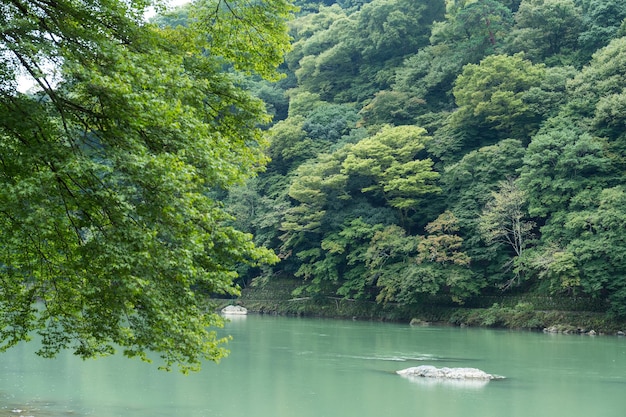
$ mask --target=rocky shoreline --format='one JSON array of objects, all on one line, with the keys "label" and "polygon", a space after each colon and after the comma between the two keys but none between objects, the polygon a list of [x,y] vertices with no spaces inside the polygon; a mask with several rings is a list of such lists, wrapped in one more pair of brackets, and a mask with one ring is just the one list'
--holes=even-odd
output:
[{"label": "rocky shoreline", "polygon": [[[608,334],[602,331],[597,331],[593,329],[588,330],[583,328],[573,328],[570,326],[564,326],[554,325],[543,329],[543,333],[552,334],[575,334],[593,336],[602,335],[606,335]],[[613,334],[621,337],[626,336],[626,332],[619,330]]]},{"label": "rocky shoreline", "polygon": [[471,308],[467,306],[445,306],[425,304],[417,307],[387,304],[383,305],[368,301],[331,297],[313,299],[309,297],[293,298],[294,282],[290,280],[280,280],[244,289],[240,298],[236,300],[224,300],[223,307],[234,302],[246,308],[252,313],[281,315],[398,322],[410,323],[415,326],[434,325],[449,325],[463,327],[475,327],[513,329],[542,332],[549,334],[574,334],[594,336],[605,335],[626,336],[626,321],[611,319],[606,313],[593,311],[583,311],[551,310],[536,306],[529,302],[518,302],[512,306],[494,303],[490,308]]}]

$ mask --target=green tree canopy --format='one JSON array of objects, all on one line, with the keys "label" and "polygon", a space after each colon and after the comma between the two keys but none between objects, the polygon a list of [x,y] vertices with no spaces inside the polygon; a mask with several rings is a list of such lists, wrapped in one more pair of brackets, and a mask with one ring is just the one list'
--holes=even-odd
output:
[{"label": "green tree canopy", "polygon": [[547,72],[543,65],[534,65],[529,61],[525,59],[523,53],[512,56],[502,55],[493,55],[486,58],[477,65],[469,64],[465,66],[461,75],[457,78],[453,92],[459,109],[453,117],[454,122],[469,125],[477,123],[500,132],[505,138],[509,137],[522,140],[528,139],[531,134],[535,132],[541,119],[539,114],[535,114],[529,104],[524,98],[525,93],[533,87],[538,87]]},{"label": "green tree canopy", "polygon": [[613,39],[619,36],[623,36],[624,21],[626,18],[626,3],[620,0],[579,0],[583,10],[583,18],[584,30],[579,37],[579,41],[585,53],[590,57],[597,50],[607,45]]},{"label": "green tree canopy", "polygon": [[511,9],[501,2],[494,0],[479,0],[475,1],[447,1],[447,12],[445,19],[436,19],[432,26],[430,44],[421,48],[407,57],[403,64],[395,70],[394,90],[414,95],[416,99],[425,101],[425,109],[432,111],[451,110],[454,106],[454,98],[450,91],[456,78],[466,64],[477,64],[481,59],[502,49],[505,36],[511,29],[513,22]]},{"label": "green tree canopy", "polygon": [[[197,369],[203,359],[218,360],[225,352],[212,327],[222,322],[206,305],[207,294],[237,292],[233,284],[235,264],[274,261],[272,253],[254,246],[250,236],[228,226],[229,217],[210,194],[228,188],[258,170],[265,161],[263,132],[257,126],[267,119],[261,102],[242,90],[238,81],[244,73],[276,80],[276,69],[289,45],[285,21],[294,10],[287,0],[275,0],[253,3],[244,1],[202,0],[192,5],[190,25],[160,28],[144,22],[144,11],[155,2],[143,0],[121,2],[112,0],[68,1],[14,0],[0,4],[0,270],[0,335],[4,349],[39,332],[44,343],[40,353],[50,357],[65,347],[86,358],[110,353],[120,346],[126,355],[147,359],[150,351],[159,353],[167,369],[176,364],[183,370]],[[29,95],[18,92],[18,76],[26,74],[37,86]]]},{"label": "green tree canopy", "polygon": [[[324,100],[332,102],[356,102],[361,103],[370,98],[378,91],[388,88],[393,78],[393,66],[401,61],[406,55],[414,53],[419,48],[427,44],[431,26],[433,21],[443,17],[443,0],[425,0],[418,2],[411,0],[374,0],[349,14],[335,5],[330,7],[319,7],[319,17],[307,16],[293,26],[298,37],[293,52],[287,58],[290,68],[296,73],[300,86],[312,92],[319,93]],[[325,28],[314,33],[313,28]]]},{"label": "green tree canopy", "polygon": [[361,190],[366,193],[371,192],[377,197],[385,199],[392,206],[405,212],[416,209],[421,198],[430,193],[437,193],[439,189],[435,182],[439,175],[432,169],[433,163],[431,159],[418,159],[419,154],[424,148],[426,142],[430,139],[424,129],[414,126],[401,126],[397,127],[386,127],[374,136],[362,140],[358,143],[348,148],[348,154],[342,166],[342,172],[351,176],[358,176],[363,178]]},{"label": "green tree canopy", "polygon": [[460,47],[466,49],[466,53],[471,57],[468,61],[474,63],[483,57],[497,50],[510,30],[513,24],[513,11],[510,4],[505,1],[493,0],[469,0],[454,2],[459,4],[448,8],[447,22],[443,22],[434,26],[431,38],[431,44],[443,43],[459,43]]},{"label": "green tree canopy", "polygon": [[[504,245],[510,249],[514,255],[509,262],[504,265],[508,270],[516,260],[520,258],[527,246],[527,241],[531,236],[532,231],[535,226],[533,222],[527,219],[526,204],[526,194],[512,178],[500,182],[498,192],[492,192],[492,198],[485,206],[479,221],[479,230],[484,240],[491,245]],[[503,284],[504,288],[508,288],[521,278],[521,274],[518,270],[514,270],[514,277]]]},{"label": "green tree canopy", "polygon": [[366,254],[368,272],[376,278],[376,283],[379,288],[378,300],[384,302],[393,301],[409,305],[417,304],[425,295],[449,295],[453,300],[458,301],[477,292],[485,283],[476,277],[469,268],[470,258],[461,250],[463,239],[457,234],[458,226],[456,217],[448,210],[425,227],[428,236],[407,236],[403,230],[396,226],[390,226],[376,233]]},{"label": "green tree canopy", "polygon": [[611,313],[621,317],[626,317],[626,264],[624,257],[626,250],[623,237],[623,231],[626,226],[626,192],[623,185],[602,190],[595,200],[588,205],[588,209],[570,214],[565,225],[568,232],[577,236],[569,244],[566,250],[574,256],[576,269],[575,271],[577,279],[574,284],[580,285],[584,292],[595,297],[605,295],[609,297]]},{"label": "green tree canopy", "polygon": [[446,205],[454,214],[458,221],[459,235],[463,237],[463,250],[472,258],[472,269],[476,275],[481,275],[496,283],[506,280],[506,273],[501,266],[510,259],[510,254],[502,247],[495,245],[488,245],[481,237],[479,229],[479,221],[484,207],[491,198],[492,193],[499,189],[499,183],[508,177],[515,176],[517,171],[522,165],[525,150],[520,140],[506,139],[495,144],[469,152],[458,162],[446,166],[441,178],[442,195],[446,197]]},{"label": "green tree canopy", "polygon": [[553,62],[559,63],[559,61],[572,63],[575,59],[578,43],[578,38],[583,27],[583,17],[581,8],[577,6],[574,0],[523,0],[515,16],[516,24],[508,39],[509,47],[513,52],[524,51],[531,60],[544,62],[548,59]]}]

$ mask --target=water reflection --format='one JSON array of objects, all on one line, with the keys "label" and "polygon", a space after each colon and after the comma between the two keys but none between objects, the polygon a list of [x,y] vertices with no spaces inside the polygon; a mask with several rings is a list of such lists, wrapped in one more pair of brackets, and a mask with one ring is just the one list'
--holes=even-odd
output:
[{"label": "water reflection", "polygon": [[246,320],[247,316],[248,315],[238,314],[222,314],[222,316],[225,320],[225,322],[231,322],[242,321]]},{"label": "water reflection", "polygon": [[482,389],[492,381],[487,380],[465,379],[454,379],[432,378],[405,375],[401,375],[401,377],[425,388],[442,387],[458,389]]}]

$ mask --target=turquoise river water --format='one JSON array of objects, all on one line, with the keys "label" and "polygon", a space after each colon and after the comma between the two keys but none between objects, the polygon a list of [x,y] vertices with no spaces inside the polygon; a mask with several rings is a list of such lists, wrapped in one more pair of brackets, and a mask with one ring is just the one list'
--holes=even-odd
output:
[{"label": "turquoise river water", "polygon": [[[0,355],[0,416],[27,417],[91,416],[100,417],[398,417],[406,416],[443,417],[622,417],[626,415],[626,338],[611,336],[548,335],[539,333],[450,327],[412,327],[400,324],[259,316],[251,315],[229,321],[223,331],[234,336],[228,347],[232,353],[219,364],[207,363],[200,373],[185,376],[178,373],[158,371],[155,366],[117,356],[83,362],[69,353],[52,360],[34,357],[35,346],[25,344]],[[396,370],[419,365],[479,368],[489,373],[506,376],[504,380],[473,384],[405,379],[395,374]]]}]

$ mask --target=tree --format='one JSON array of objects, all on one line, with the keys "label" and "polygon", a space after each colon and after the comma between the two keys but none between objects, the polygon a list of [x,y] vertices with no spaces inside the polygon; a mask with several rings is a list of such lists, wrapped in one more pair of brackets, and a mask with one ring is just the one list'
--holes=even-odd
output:
[{"label": "tree", "polygon": [[475,64],[485,57],[501,49],[501,41],[510,30],[513,22],[511,10],[498,1],[492,0],[482,0],[478,1],[447,1],[447,10],[446,19],[436,19],[432,26],[430,44],[422,48],[407,57],[402,66],[396,69],[394,89],[399,92],[410,93],[418,100],[424,100],[428,111],[452,110],[454,106],[454,98],[451,93],[454,81],[466,64]]},{"label": "tree", "polygon": [[513,25],[512,9],[501,1],[494,0],[461,1],[462,6],[455,10],[449,9],[448,19],[451,24],[437,27],[431,37],[431,42],[438,43],[444,40],[448,42],[452,41],[460,42],[468,51],[473,58],[468,62],[476,62],[483,57],[497,50],[505,36]]},{"label": "tree", "polygon": [[372,100],[372,101],[361,109],[360,114],[363,118],[364,124],[369,126],[386,124],[401,125],[414,124],[416,115],[423,112],[424,100],[412,97],[408,93],[393,91],[379,91]]},{"label": "tree", "polygon": [[[521,257],[534,226],[533,222],[526,219],[525,205],[526,199],[524,192],[520,190],[513,178],[501,182],[499,192],[492,192],[492,198],[485,207],[480,219],[479,228],[482,236],[488,243],[497,245],[504,244],[514,251],[514,259]],[[519,280],[520,275],[516,270],[515,277],[504,284],[504,288],[508,288]]]},{"label": "tree", "polygon": [[445,205],[454,215],[458,219],[459,234],[463,239],[463,250],[472,260],[471,268],[476,276],[483,276],[494,282],[500,282],[506,279],[502,270],[501,265],[510,259],[510,255],[504,247],[495,247],[487,244],[481,237],[479,229],[479,220],[483,209],[491,198],[492,192],[498,191],[500,181],[505,178],[514,176],[521,166],[525,150],[520,140],[507,139],[501,141],[494,145],[483,147],[468,153],[458,162],[446,166],[441,178],[442,195],[446,198]]},{"label": "tree", "polygon": [[[350,102],[362,103],[370,98],[378,91],[387,89],[392,81],[394,65],[400,62],[406,55],[414,53],[421,47],[427,44],[430,27],[433,21],[443,17],[443,0],[432,0],[416,2],[411,0],[374,0],[348,15],[336,6],[319,8],[319,17],[307,16],[295,23],[298,37],[293,53],[286,57],[290,67],[295,73],[300,86],[312,92],[319,93],[324,100],[331,102]],[[311,28],[326,28],[313,34]]]},{"label": "tree", "polygon": [[591,56],[595,51],[607,45],[613,39],[618,37],[623,24],[624,19],[626,19],[626,3],[620,0],[580,0],[583,11],[583,19],[584,31],[580,34],[579,39],[580,44],[587,56]]},{"label": "tree", "polygon": [[308,137],[302,127],[305,119],[300,116],[294,116],[278,122],[269,130],[270,142],[268,153],[271,159],[268,169],[279,173],[285,175],[295,167],[306,160],[313,157],[325,147],[329,144],[325,142],[315,141]]},{"label": "tree", "polygon": [[[365,262],[368,245],[374,234],[383,228],[383,224],[371,224],[371,218],[364,220],[361,216],[354,219],[344,222],[340,227],[338,232],[328,234],[321,243],[321,247],[326,253],[324,264],[330,266],[337,275],[335,279],[338,286],[337,294],[345,297],[357,299],[368,299],[374,281],[366,274]],[[332,263],[327,262],[332,259]]]},{"label": "tree", "polygon": [[433,163],[430,159],[418,159],[418,154],[424,149],[426,142],[430,139],[424,129],[414,126],[404,126],[392,127],[386,126],[377,134],[369,138],[364,139],[347,149],[348,154],[342,165],[342,172],[347,175],[363,178],[362,192],[371,193],[377,198],[382,198],[387,201],[389,205],[400,210],[405,214],[416,209],[419,202],[424,196],[433,193],[437,193],[439,189],[435,182],[440,175],[432,169]]},{"label": "tree", "polygon": [[572,97],[567,108],[568,113],[574,118],[582,120],[591,125],[589,129],[589,134],[600,137],[606,140],[607,148],[605,152],[606,159],[610,160],[617,179],[626,167],[626,135],[623,127],[626,120],[626,108],[624,104],[626,90],[620,80],[626,75],[626,37],[621,37],[612,41],[606,46],[595,53],[589,65],[582,70],[572,81],[568,86]]},{"label": "tree", "polygon": [[435,220],[427,225],[425,229],[428,235],[419,242],[417,261],[420,266],[432,266],[433,271],[437,270],[441,278],[441,291],[445,291],[456,301],[460,302],[466,297],[477,293],[484,284],[469,268],[471,259],[463,250],[463,238],[457,234],[459,230],[458,218],[450,211],[446,210]]},{"label": "tree", "polygon": [[457,219],[451,212],[447,211],[426,226],[427,236],[409,236],[398,226],[390,226],[374,234],[369,248],[366,254],[366,263],[369,274],[375,279],[380,291],[377,298],[378,302],[398,302],[410,305],[419,304],[424,295],[448,295],[458,302],[469,295],[476,294],[483,284],[472,272],[469,267],[470,259],[461,249],[463,239],[455,233],[458,231]]},{"label": "tree", "polygon": [[[234,270],[238,263],[274,262],[274,254],[253,245],[251,236],[228,226],[229,217],[210,193],[226,189],[258,170],[264,162],[265,139],[258,124],[267,120],[262,103],[241,89],[238,80],[247,73],[277,80],[276,69],[289,45],[285,21],[294,10],[288,1],[272,0],[261,3],[217,0],[200,1],[190,8],[190,25],[160,28],[144,22],[144,11],[153,1],[94,0],[90,2],[17,0],[0,4],[0,248],[0,335],[4,350],[37,332],[42,338],[41,355],[52,356],[67,347],[83,358],[111,354],[119,346],[127,356],[148,360],[149,351],[159,353],[167,370],[176,364],[184,371],[198,369],[202,360],[219,360],[226,352],[212,327],[222,322],[209,308],[206,296],[217,293],[235,294]],[[18,91],[18,76],[26,74],[37,85],[29,96]]]},{"label": "tree", "polygon": [[[272,159],[267,169],[272,172],[277,171],[284,175],[305,161],[312,158],[336,145],[344,136],[348,136],[355,127],[358,116],[355,110],[350,105],[331,104],[322,102],[311,104],[314,99],[314,95],[304,93],[295,95],[292,99],[295,103],[290,104],[290,110],[293,114],[285,120],[281,120],[270,128],[270,134],[271,142],[268,154]],[[310,108],[306,108],[303,102],[308,100]]]},{"label": "tree", "polygon": [[576,6],[574,0],[523,0],[515,16],[516,24],[508,39],[509,47],[513,52],[524,51],[531,60],[545,62],[548,58],[555,57],[547,61],[559,63],[559,61],[572,61],[578,46],[578,38],[582,28],[582,10]]},{"label": "tree", "polygon": [[[556,213],[568,210],[578,194],[585,191],[602,187],[607,180],[607,175],[610,171],[609,161],[604,154],[605,141],[582,132],[570,119],[555,118],[547,123],[545,128],[534,137],[524,156],[524,164],[520,171],[519,185],[527,194],[529,215],[536,217],[547,218]],[[556,226],[560,230],[559,220]]]},{"label": "tree", "polygon": [[405,230],[396,225],[389,225],[382,230],[376,231],[371,240],[365,256],[365,262],[368,278],[375,282],[379,291],[376,300],[383,303],[394,302],[404,298],[402,288],[407,274],[416,264],[414,260],[417,248],[418,240],[417,236],[407,236]]},{"label": "tree", "polygon": [[443,264],[448,263],[464,266],[468,266],[471,260],[464,252],[460,251],[463,239],[455,233],[459,231],[458,220],[451,211],[444,211],[437,219],[426,226],[426,230],[430,235],[418,243],[418,249],[419,253],[418,258],[418,262],[434,262]]},{"label": "tree", "polygon": [[457,50],[454,44],[441,43],[420,49],[417,53],[407,58],[401,67],[396,69],[394,90],[401,93],[410,94],[415,101],[421,100],[425,102],[425,110],[435,111],[450,110],[454,109],[454,98],[451,92],[454,81],[469,58],[463,55],[466,50]]},{"label": "tree", "polygon": [[281,226],[281,230],[285,233],[281,236],[282,244],[280,251],[283,260],[288,262],[295,258],[296,276],[300,276],[305,280],[319,279],[310,266],[323,257],[321,242],[328,233],[334,229],[331,219],[327,212],[335,206],[338,199],[344,199],[348,198],[345,188],[347,177],[341,173],[341,162],[343,158],[341,154],[322,154],[299,166],[295,172],[295,176],[289,187],[289,195],[297,204],[285,211]]},{"label": "tree", "polygon": [[357,46],[362,55],[365,62],[372,64],[413,53],[422,47],[428,44],[428,39],[432,22],[443,17],[444,5],[443,0],[425,0],[418,2],[411,0],[375,0],[364,6],[356,15],[356,34]]},{"label": "tree", "polygon": [[346,148],[341,148],[331,154],[323,154],[303,164],[297,169],[289,190],[289,195],[297,204],[285,211],[281,229],[284,233],[282,238],[281,255],[283,260],[277,267],[295,270],[294,275],[302,279],[303,283],[297,290],[297,294],[304,293],[313,296],[325,296],[368,297],[368,283],[365,278],[363,266],[363,256],[372,235],[382,225],[386,226],[398,220],[392,211],[385,207],[373,207],[350,186],[350,177],[342,172],[342,163],[346,157]]},{"label": "tree", "polygon": [[330,104],[326,103],[325,105],[318,107],[308,115],[303,124],[303,130],[312,138],[317,141],[325,141],[330,144],[334,144],[340,140],[342,136],[349,134],[351,129],[355,128],[356,123],[358,116],[355,110],[350,105],[334,104]]},{"label": "tree", "polygon": [[529,268],[535,272],[540,280],[548,282],[549,290],[550,294],[558,294],[565,291],[574,296],[581,284],[580,273],[575,256],[572,252],[560,247],[553,243],[544,248],[533,248],[528,251],[526,255]]},{"label": "tree", "polygon": [[536,130],[541,119],[539,114],[535,114],[524,98],[525,93],[533,87],[538,87],[545,76],[546,71],[543,65],[534,65],[529,61],[525,59],[523,53],[512,56],[502,55],[493,55],[486,58],[477,65],[469,64],[465,66],[461,75],[457,78],[453,92],[459,109],[453,118],[454,123],[465,124],[478,124],[497,131],[506,138],[510,137],[522,140],[528,139]]},{"label": "tree", "polygon": [[607,296],[610,302],[610,313],[622,318],[626,316],[626,260],[624,256],[626,252],[626,245],[623,238],[623,231],[626,226],[626,191],[623,186],[619,186],[605,189],[594,200],[589,202],[587,209],[571,213],[564,225],[568,232],[576,236],[566,248],[572,254],[575,261],[576,272],[581,274],[577,282],[585,293],[594,297]]}]

